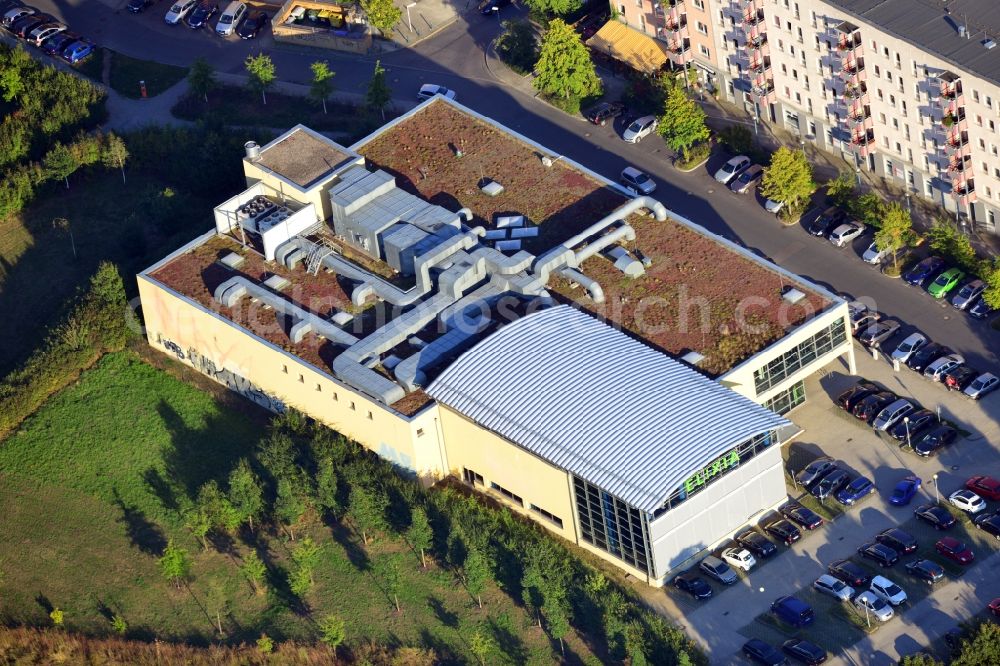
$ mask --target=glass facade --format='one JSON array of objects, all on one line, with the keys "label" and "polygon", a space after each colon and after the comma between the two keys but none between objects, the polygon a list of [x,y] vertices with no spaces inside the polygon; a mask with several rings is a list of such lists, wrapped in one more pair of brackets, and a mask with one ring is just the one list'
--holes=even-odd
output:
[{"label": "glass facade", "polygon": [[648,540],[645,527],[645,518],[642,512],[600,488],[574,475],[574,492],[583,540],[590,544],[615,556],[632,566],[651,575],[655,575],[648,555]]},{"label": "glass facade", "polygon": [[799,381],[784,391],[776,395],[764,403],[764,407],[780,415],[786,414],[796,407],[805,402],[805,392],[804,381]]},{"label": "glass facade", "polygon": [[768,390],[799,370],[847,340],[847,332],[844,320],[839,320],[829,326],[754,372],[755,389],[758,395]]}]

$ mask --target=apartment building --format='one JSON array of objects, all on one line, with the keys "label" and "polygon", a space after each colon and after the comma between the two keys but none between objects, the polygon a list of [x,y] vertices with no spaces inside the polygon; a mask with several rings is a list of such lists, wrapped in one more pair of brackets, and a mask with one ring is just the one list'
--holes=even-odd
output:
[{"label": "apartment building", "polygon": [[[757,121],[781,127],[822,149],[838,154],[859,171],[872,172],[911,194],[938,203],[964,221],[996,234],[1000,211],[1000,53],[992,36],[1000,40],[1000,14],[993,0],[699,0],[697,9],[691,0],[679,0],[651,31],[670,44],[672,10],[680,10],[677,22],[689,30],[694,12],[711,17],[706,33],[715,40],[703,50],[714,57],[701,65],[718,73],[717,80],[706,75],[701,78],[719,88],[721,97],[742,107]],[[621,13],[632,26],[662,16],[655,6],[638,22],[640,8],[621,5]]]}]

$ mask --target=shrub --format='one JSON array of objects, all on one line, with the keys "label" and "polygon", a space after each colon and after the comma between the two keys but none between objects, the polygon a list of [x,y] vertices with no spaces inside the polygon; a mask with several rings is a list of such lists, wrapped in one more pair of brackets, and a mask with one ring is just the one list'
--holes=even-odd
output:
[{"label": "shrub", "polygon": [[685,155],[681,156],[675,161],[675,165],[682,170],[688,170],[696,166],[708,158],[711,151],[711,145],[707,142],[703,142],[693,146],[686,151]]},{"label": "shrub", "polygon": [[741,125],[731,125],[719,131],[717,135],[719,142],[723,144],[730,153],[737,155],[746,155],[753,151],[753,135],[749,129]]},{"label": "shrub", "polygon": [[523,75],[529,74],[533,71],[538,58],[538,48],[533,26],[527,21],[507,21],[503,23],[504,31],[495,43],[500,59],[516,72]]}]

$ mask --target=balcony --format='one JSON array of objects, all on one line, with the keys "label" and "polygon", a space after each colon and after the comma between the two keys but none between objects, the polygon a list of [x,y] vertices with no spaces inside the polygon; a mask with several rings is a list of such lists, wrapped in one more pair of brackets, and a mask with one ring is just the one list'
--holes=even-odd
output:
[{"label": "balcony", "polygon": [[753,27],[764,22],[765,18],[763,9],[756,9],[755,12],[752,8],[748,11],[744,12],[744,25],[747,27]]},{"label": "balcony", "polygon": [[973,178],[953,183],[952,192],[962,206],[976,201],[976,196]]},{"label": "balcony", "polygon": [[767,37],[766,33],[753,31],[755,32],[748,33],[747,38],[747,48],[754,50],[759,49],[767,44]]},{"label": "balcony", "polygon": [[668,31],[676,31],[687,27],[687,18],[686,13],[677,14],[673,8],[665,21],[665,26]]},{"label": "balcony", "polygon": [[852,53],[858,55],[862,46],[862,41],[859,33],[856,33],[851,36],[843,34],[841,35],[837,45],[837,50],[842,53]]},{"label": "balcony", "polygon": [[954,130],[949,133],[946,146],[952,150],[959,150],[965,148],[969,143],[969,136],[967,131],[961,130]]},{"label": "balcony", "polygon": [[690,39],[685,39],[683,40],[675,40],[670,43],[669,48],[670,53],[676,55],[682,55],[690,51]]},{"label": "balcony", "polygon": [[844,61],[842,67],[842,71],[846,74],[853,76],[858,74],[864,70],[864,59],[852,57]]},{"label": "balcony", "polygon": [[755,73],[767,73],[771,68],[771,58],[766,56],[764,57],[752,60],[749,69]]},{"label": "balcony", "polygon": [[941,95],[942,99],[955,100],[962,96],[962,90],[961,81],[956,78],[952,81],[947,81],[943,80],[941,83]]},{"label": "balcony", "polygon": [[871,119],[871,115],[870,106],[866,105],[861,106],[857,105],[851,108],[848,114],[850,120],[855,123],[864,122]]},{"label": "balcony", "polygon": [[867,84],[863,81],[858,81],[856,82],[848,82],[845,86],[844,96],[853,100],[861,100],[867,96]]},{"label": "balcony", "polygon": [[949,159],[948,170],[949,173],[955,174],[959,177],[962,177],[973,172],[972,160],[971,156],[956,156]]}]

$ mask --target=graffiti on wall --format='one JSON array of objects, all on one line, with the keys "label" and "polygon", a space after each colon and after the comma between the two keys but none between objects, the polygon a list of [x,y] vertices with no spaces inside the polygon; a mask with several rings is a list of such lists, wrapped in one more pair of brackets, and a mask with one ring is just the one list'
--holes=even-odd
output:
[{"label": "graffiti on wall", "polygon": [[165,349],[203,374],[262,407],[276,413],[284,412],[285,407],[284,403],[275,397],[270,395],[246,378],[230,370],[217,367],[214,361],[200,353],[191,346],[185,351],[177,343],[163,338],[158,333],[157,340]]}]

